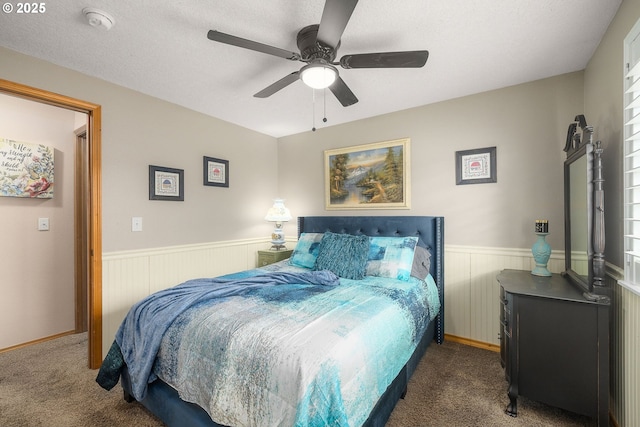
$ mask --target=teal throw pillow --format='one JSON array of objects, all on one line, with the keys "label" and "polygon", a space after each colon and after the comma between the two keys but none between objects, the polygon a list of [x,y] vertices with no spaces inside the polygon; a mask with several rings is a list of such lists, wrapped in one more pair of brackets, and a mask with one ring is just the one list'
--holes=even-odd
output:
[{"label": "teal throw pillow", "polygon": [[300,267],[313,269],[315,265],[319,250],[320,243],[324,233],[301,233],[293,253],[290,259],[290,264]]},{"label": "teal throw pillow", "polygon": [[363,235],[359,236],[325,232],[320,243],[318,254],[316,261],[315,270],[329,270],[342,278],[358,280],[363,279],[365,275],[370,242],[368,236]]},{"label": "teal throw pillow", "polygon": [[412,271],[415,248],[418,240],[418,236],[408,236],[404,237],[371,237],[368,257],[368,261],[366,267],[366,275],[391,278],[408,281]]}]

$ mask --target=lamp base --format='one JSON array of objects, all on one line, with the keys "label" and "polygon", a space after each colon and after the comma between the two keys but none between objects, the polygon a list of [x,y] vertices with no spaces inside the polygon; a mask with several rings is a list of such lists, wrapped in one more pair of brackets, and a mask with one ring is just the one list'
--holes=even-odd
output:
[{"label": "lamp base", "polygon": [[276,222],[273,229],[271,237],[271,241],[272,245],[270,249],[277,251],[286,249],[285,244],[285,239],[282,222]]},{"label": "lamp base", "polygon": [[277,251],[286,250],[286,248],[285,244],[273,244],[269,250],[273,251]]}]

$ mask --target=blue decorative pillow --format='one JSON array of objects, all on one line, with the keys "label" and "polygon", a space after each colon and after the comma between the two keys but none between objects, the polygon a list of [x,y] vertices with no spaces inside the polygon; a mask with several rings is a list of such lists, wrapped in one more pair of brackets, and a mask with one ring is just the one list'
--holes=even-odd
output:
[{"label": "blue decorative pillow", "polygon": [[322,241],[323,233],[301,233],[293,253],[290,259],[290,264],[305,268],[313,269],[315,265],[319,250],[320,241]]},{"label": "blue decorative pillow", "polygon": [[415,248],[418,240],[418,236],[408,236],[404,237],[371,237],[368,257],[368,261],[366,267],[366,275],[384,277],[407,281],[411,275]]},{"label": "blue decorative pillow", "polygon": [[365,275],[367,259],[369,251],[369,237],[364,235],[360,236],[356,236],[347,234],[338,234],[330,232],[325,232],[320,243],[318,254],[316,261],[315,270],[329,270],[343,278],[358,280],[363,279]]}]

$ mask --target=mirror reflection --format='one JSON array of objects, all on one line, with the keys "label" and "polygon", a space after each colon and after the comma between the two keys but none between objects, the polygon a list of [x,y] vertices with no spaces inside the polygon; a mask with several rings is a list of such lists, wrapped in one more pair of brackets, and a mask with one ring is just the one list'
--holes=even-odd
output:
[{"label": "mirror reflection", "polygon": [[570,260],[570,265],[572,270],[586,281],[588,281],[588,216],[587,214],[589,209],[587,196],[588,190],[588,177],[587,156],[583,155],[569,165],[569,192],[570,240],[571,249]]}]

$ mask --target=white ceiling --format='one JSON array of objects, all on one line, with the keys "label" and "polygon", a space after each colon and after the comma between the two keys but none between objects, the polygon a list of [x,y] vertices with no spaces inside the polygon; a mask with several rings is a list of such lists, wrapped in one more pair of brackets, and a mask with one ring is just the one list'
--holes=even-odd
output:
[{"label": "white ceiling", "polygon": [[[47,9],[41,14],[0,13],[0,45],[93,76],[106,80],[275,137],[307,131],[314,125],[319,128],[584,69],[620,5],[621,0],[367,0],[358,3],[342,37],[338,58],[346,54],[427,49],[430,55],[425,67],[417,69],[339,69],[340,75],[359,99],[355,105],[343,108],[328,90],[325,105],[322,91],[317,91],[314,117],[313,90],[298,81],[266,99],[256,98],[252,95],[305,64],[207,40],[207,32],[211,29],[296,52],[296,34],[302,27],[320,22],[325,0],[137,0],[56,0],[43,3]],[[86,6],[105,10],[115,18],[115,26],[108,31],[90,27],[82,12]],[[321,122],[325,108],[328,123]]]}]

